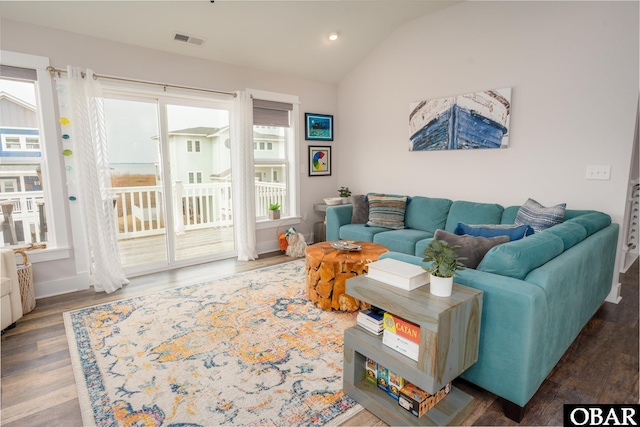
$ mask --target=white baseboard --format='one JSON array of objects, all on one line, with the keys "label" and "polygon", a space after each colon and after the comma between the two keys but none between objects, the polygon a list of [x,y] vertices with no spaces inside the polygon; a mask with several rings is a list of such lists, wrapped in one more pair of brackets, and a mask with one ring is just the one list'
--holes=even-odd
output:
[{"label": "white baseboard", "polygon": [[36,299],[44,298],[64,294],[88,289],[90,286],[89,275],[87,271],[82,273],[78,273],[76,276],[47,282],[36,283],[34,286],[35,290]]},{"label": "white baseboard", "polygon": [[621,285],[619,282],[613,284],[611,290],[609,294],[605,299],[606,302],[615,303],[613,304],[618,304],[621,300],[622,299],[620,295],[621,291]]}]

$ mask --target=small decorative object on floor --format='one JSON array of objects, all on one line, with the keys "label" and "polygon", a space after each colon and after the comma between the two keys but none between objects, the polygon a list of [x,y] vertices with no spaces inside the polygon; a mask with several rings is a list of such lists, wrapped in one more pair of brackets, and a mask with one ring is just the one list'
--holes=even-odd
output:
[{"label": "small decorative object on floor", "polygon": [[286,255],[292,257],[304,257],[307,246],[304,235],[296,231],[295,228],[291,227],[286,231],[285,235],[288,245],[286,249]]},{"label": "small decorative object on floor", "polygon": [[19,283],[22,306],[23,315],[29,313],[36,307],[36,303],[34,285],[32,264],[28,260],[27,254],[22,250],[14,250],[15,253],[22,256],[22,264],[17,264],[18,281]]},{"label": "small decorative object on floor", "polygon": [[464,270],[466,267],[461,261],[467,258],[457,256],[455,249],[461,247],[456,245],[450,246],[446,241],[434,239],[424,251],[425,258],[422,260],[425,262],[431,262],[430,266],[422,267],[431,274],[430,283],[430,293],[436,296],[447,297],[451,296],[453,283],[453,278],[456,274],[456,271]]}]

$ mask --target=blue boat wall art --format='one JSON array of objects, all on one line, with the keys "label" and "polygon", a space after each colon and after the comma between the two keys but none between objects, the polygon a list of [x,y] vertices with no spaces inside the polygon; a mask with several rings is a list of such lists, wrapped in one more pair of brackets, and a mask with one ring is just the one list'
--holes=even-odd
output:
[{"label": "blue boat wall art", "polygon": [[442,98],[427,100],[411,104],[409,119],[410,132],[409,151],[453,150],[464,149],[497,148],[508,148],[508,142],[511,103],[511,88],[505,88]]}]

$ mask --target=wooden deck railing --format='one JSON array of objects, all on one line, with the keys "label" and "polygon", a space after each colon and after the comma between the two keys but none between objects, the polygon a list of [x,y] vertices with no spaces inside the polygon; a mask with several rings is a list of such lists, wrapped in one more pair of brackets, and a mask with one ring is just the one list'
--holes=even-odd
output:
[{"label": "wooden deck railing", "polygon": [[[233,225],[231,183],[185,184],[177,180],[173,185],[175,226],[177,232],[213,227],[227,227]],[[165,218],[161,186],[138,186],[134,187],[115,187],[111,189],[116,212],[118,239],[128,239],[161,234],[165,232]],[[3,214],[2,228],[4,239],[0,239],[0,246],[24,243],[38,243],[46,241],[46,221],[44,216],[43,191],[23,193],[1,193],[0,198]],[[285,184],[255,182],[256,218],[267,218],[269,203],[277,203],[281,205],[281,211],[286,214],[288,210]],[[14,230],[9,226],[13,223]]]}]

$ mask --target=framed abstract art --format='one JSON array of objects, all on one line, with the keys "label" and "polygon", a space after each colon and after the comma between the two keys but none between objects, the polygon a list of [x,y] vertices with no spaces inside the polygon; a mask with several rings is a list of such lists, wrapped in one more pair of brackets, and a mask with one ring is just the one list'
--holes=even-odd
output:
[{"label": "framed abstract art", "polygon": [[331,146],[309,146],[309,176],[327,176],[331,175]]}]

